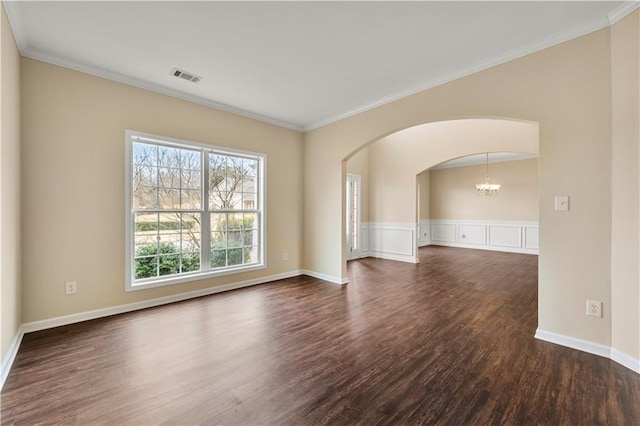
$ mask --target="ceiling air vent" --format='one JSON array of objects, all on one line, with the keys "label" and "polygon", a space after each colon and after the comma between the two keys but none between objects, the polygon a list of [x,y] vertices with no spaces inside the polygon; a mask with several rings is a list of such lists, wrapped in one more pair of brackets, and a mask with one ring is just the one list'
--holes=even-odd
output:
[{"label": "ceiling air vent", "polygon": [[171,73],[171,75],[194,83],[198,83],[202,78],[202,77],[196,75],[185,71],[174,68]]}]

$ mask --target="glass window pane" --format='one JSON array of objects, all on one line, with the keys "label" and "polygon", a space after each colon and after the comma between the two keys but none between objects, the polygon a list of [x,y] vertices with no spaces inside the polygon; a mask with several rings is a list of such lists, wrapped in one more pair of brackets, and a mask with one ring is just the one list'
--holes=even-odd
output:
[{"label": "glass window pane", "polygon": [[181,190],[181,209],[186,210],[199,210],[201,207],[200,199],[201,197],[201,192],[198,190]]},{"label": "glass window pane", "polygon": [[210,171],[209,178],[209,187],[210,195],[217,193],[226,191],[226,176],[224,170],[220,171]]},{"label": "glass window pane", "polygon": [[243,159],[243,167],[244,175],[247,176],[256,176],[257,174],[257,164],[258,164],[257,160],[253,159],[245,159],[247,158]]},{"label": "glass window pane", "polygon": [[158,258],[154,256],[149,257],[137,258],[135,260],[135,279],[140,279],[154,277],[158,275],[157,267],[158,263]]},{"label": "glass window pane", "polygon": [[211,241],[211,245],[212,249],[226,249],[227,245],[227,233],[225,232],[212,232]]},{"label": "glass window pane", "polygon": [[157,168],[152,166],[140,165],[134,165],[133,170],[133,180],[134,188],[155,188],[157,185]]},{"label": "glass window pane", "polygon": [[169,255],[159,256],[159,276],[178,274],[180,271],[180,254],[171,254]]},{"label": "glass window pane", "polygon": [[246,246],[253,245],[257,245],[258,241],[258,232],[253,230],[246,230],[243,235],[244,237],[244,244],[242,244]]},{"label": "glass window pane", "polygon": [[141,210],[148,209],[155,209],[158,207],[158,203],[157,192],[155,188],[140,188],[134,189],[133,198],[133,208]]},{"label": "glass window pane", "polygon": [[158,227],[157,222],[158,224],[159,217],[158,213],[137,213],[134,215],[135,231],[157,231]]},{"label": "glass window pane", "polygon": [[243,229],[257,229],[256,214],[252,213],[244,213],[243,218]]},{"label": "glass window pane", "polygon": [[201,152],[198,150],[192,150],[182,149],[180,153],[181,159],[181,168],[185,170],[190,170],[201,171]]},{"label": "glass window pane", "polygon": [[158,164],[162,167],[180,168],[180,149],[171,147],[163,146],[159,145],[158,148]]},{"label": "glass window pane", "polygon": [[195,252],[200,250],[201,244],[201,225],[200,227],[201,218],[201,214],[182,214],[182,252]]},{"label": "glass window pane", "polygon": [[228,250],[228,253],[227,266],[230,266],[243,264],[243,248],[233,248]]},{"label": "glass window pane", "polygon": [[157,253],[157,236],[155,233],[147,232],[137,232],[135,236],[135,252],[134,257],[140,257],[158,254]]},{"label": "glass window pane", "polygon": [[243,214],[241,213],[228,213],[227,229],[232,230],[239,230],[243,229]]},{"label": "glass window pane", "polygon": [[180,208],[180,189],[161,189],[159,193],[159,199],[160,209],[164,209],[175,210]]},{"label": "glass window pane", "polygon": [[226,231],[226,220],[227,214],[225,213],[211,213],[210,218],[211,216],[211,230],[214,231]]},{"label": "glass window pane", "polygon": [[256,178],[252,176],[245,176],[243,177],[242,186],[242,191],[245,192],[249,192],[251,193],[256,192]]},{"label": "glass window pane", "polygon": [[246,210],[255,210],[257,205],[257,194],[253,193],[243,193],[243,209]]},{"label": "glass window pane", "polygon": [[133,142],[133,164],[154,166],[157,165],[157,147],[156,145],[137,142]]},{"label": "glass window pane", "polygon": [[167,168],[163,167],[158,169],[158,187],[160,191],[172,189],[179,189],[180,187],[181,174],[180,169],[172,168]]},{"label": "glass window pane", "polygon": [[226,260],[227,251],[225,250],[217,250],[215,249],[211,251],[211,267],[213,268],[217,268],[224,267],[227,265]]},{"label": "glass window pane", "polygon": [[249,247],[244,247],[244,263],[246,264],[257,263],[259,259],[258,258],[259,253],[258,248],[257,246],[247,246]]},{"label": "glass window pane", "polygon": [[185,170],[181,170],[181,183],[180,187],[183,189],[193,189],[200,190],[201,186],[201,174],[199,171]]},{"label": "glass window pane", "polygon": [[191,272],[200,270],[200,252],[190,252],[188,253],[183,253],[181,260],[181,272]]},{"label": "glass window pane", "polygon": [[244,246],[243,239],[242,231],[230,231],[227,235],[227,246],[230,248],[235,248]]}]

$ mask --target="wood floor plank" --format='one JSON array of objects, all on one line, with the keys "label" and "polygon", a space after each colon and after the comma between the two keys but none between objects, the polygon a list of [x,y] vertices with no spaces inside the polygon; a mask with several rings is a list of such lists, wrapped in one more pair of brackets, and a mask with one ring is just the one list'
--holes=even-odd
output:
[{"label": "wood floor plank", "polygon": [[349,263],[350,284],[341,287],[308,277],[300,277],[26,335],[1,395],[1,424],[289,424],[293,425],[354,424],[475,424],[581,424],[640,425],[640,376],[610,360],[533,339],[537,323],[537,256],[443,247],[422,247],[418,265],[369,258]]}]

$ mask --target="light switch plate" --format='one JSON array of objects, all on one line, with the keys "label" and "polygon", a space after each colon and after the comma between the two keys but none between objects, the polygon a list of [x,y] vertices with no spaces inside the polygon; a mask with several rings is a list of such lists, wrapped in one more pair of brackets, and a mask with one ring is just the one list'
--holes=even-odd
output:
[{"label": "light switch plate", "polygon": [[555,199],[555,210],[558,211],[568,211],[569,209],[569,196],[556,196]]}]

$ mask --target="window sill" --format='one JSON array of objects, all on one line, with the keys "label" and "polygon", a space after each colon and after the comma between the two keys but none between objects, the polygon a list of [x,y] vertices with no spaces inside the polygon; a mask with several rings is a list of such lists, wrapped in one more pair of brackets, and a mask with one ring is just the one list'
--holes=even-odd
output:
[{"label": "window sill", "polygon": [[180,276],[175,276],[164,278],[155,279],[150,281],[146,281],[139,283],[133,283],[129,280],[127,280],[125,291],[127,292],[136,291],[184,283],[188,282],[197,281],[242,273],[264,269],[266,269],[266,264],[256,264],[254,265],[246,266],[230,269],[203,272]]}]

